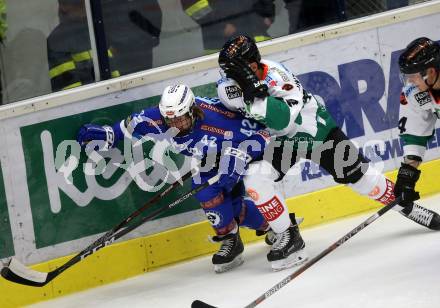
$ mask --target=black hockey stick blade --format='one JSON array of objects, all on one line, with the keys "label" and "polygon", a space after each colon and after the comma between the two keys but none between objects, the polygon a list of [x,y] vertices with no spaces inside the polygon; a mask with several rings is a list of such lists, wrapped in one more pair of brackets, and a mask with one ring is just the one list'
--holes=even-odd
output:
[{"label": "black hockey stick blade", "polygon": [[191,305],[191,308],[217,308],[216,306],[212,306],[204,302],[199,300],[195,300]]},{"label": "black hockey stick blade", "polygon": [[45,273],[32,270],[28,268],[16,259],[12,258],[9,263],[7,267],[2,268],[1,272],[1,276],[9,281],[24,285],[39,287],[41,287],[45,285],[51,280],[50,273]]}]

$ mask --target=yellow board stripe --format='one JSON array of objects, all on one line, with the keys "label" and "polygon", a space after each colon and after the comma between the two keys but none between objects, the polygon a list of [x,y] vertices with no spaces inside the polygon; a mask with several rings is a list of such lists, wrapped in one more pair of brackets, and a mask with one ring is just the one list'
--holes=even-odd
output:
[{"label": "yellow board stripe", "polygon": [[[204,221],[183,227],[174,229],[145,237],[114,244],[99,251],[73,267],[62,274],[45,287],[41,288],[22,286],[0,279],[0,294],[2,294],[2,307],[17,307],[57,297],[120,280],[154,270],[163,266],[202,255],[212,253],[218,249],[218,245],[209,243],[207,239],[207,234],[213,234],[212,229],[208,222]],[[292,198],[287,201],[290,210],[305,218],[301,228],[315,225],[378,208],[378,203],[357,194],[347,187],[339,185],[329,188]],[[422,164],[421,168],[422,172],[417,187],[423,197],[440,192],[440,182],[437,177],[440,172],[440,159]],[[41,271],[48,272],[65,263],[72,255],[33,266],[32,268]],[[242,229],[241,234],[244,242],[262,240],[264,237],[256,237],[254,231]],[[397,171],[386,173],[391,179],[395,179]]]}]

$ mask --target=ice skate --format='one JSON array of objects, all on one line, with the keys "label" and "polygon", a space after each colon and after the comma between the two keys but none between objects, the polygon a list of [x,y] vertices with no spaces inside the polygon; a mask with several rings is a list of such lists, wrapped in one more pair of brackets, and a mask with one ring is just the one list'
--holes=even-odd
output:
[{"label": "ice skate", "polygon": [[[275,233],[272,229],[268,229],[270,230],[264,231],[256,230],[256,235],[259,236],[266,235],[265,238],[265,242],[267,245],[271,246],[275,243],[276,239],[276,235]],[[293,225],[300,225],[304,220],[304,218],[302,217],[295,217],[295,215],[294,213],[290,213],[289,216],[291,221]]]},{"label": "ice skate", "polygon": [[433,211],[423,207],[415,203],[405,207],[399,213],[415,222],[432,230],[440,230],[440,215]]},{"label": "ice skate", "polygon": [[276,234],[276,240],[267,256],[268,261],[271,263],[271,266],[274,271],[278,271],[298,265],[306,261],[308,257],[305,251],[305,244],[301,236],[297,224],[289,227],[286,231]]},{"label": "ice skate", "polygon": [[240,237],[239,232],[235,233],[231,233],[224,236],[215,236],[211,239],[215,242],[223,242],[218,252],[214,254],[212,258],[212,262],[214,266],[214,271],[217,273],[222,273],[230,270],[243,264],[244,260],[242,254],[244,247],[242,241]]}]

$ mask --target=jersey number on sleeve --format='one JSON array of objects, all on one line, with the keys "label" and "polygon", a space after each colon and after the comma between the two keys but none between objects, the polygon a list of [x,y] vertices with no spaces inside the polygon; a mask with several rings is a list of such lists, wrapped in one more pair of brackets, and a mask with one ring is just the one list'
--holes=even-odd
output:
[{"label": "jersey number on sleeve", "polygon": [[[249,137],[256,133],[257,125],[257,123],[253,123],[249,120],[248,119],[244,119],[242,122],[242,128],[240,128],[240,132],[245,135]],[[250,129],[245,129],[248,128]]]},{"label": "jersey number on sleeve", "polygon": [[206,145],[211,147],[215,147],[216,145],[217,138],[213,136],[204,135],[201,139],[201,143],[202,143]]}]

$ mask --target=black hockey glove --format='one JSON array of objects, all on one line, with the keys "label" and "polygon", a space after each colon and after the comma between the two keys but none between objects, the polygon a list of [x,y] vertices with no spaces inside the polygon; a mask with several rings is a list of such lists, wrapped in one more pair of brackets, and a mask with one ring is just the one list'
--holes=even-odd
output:
[{"label": "black hockey glove", "polygon": [[243,61],[236,59],[231,59],[226,63],[221,66],[227,77],[232,79],[236,81],[240,87],[243,93],[243,98],[246,103],[252,103],[255,97],[264,98],[270,95],[268,93],[268,88],[266,84],[259,80],[255,74],[248,65],[248,64]]},{"label": "black hockey glove", "polygon": [[421,171],[414,167],[408,164],[402,163],[399,169],[394,189],[394,193],[396,197],[402,196],[402,201],[399,205],[406,206],[411,205],[413,201],[418,200],[420,197],[419,192],[415,192],[415,186],[420,176]]}]

